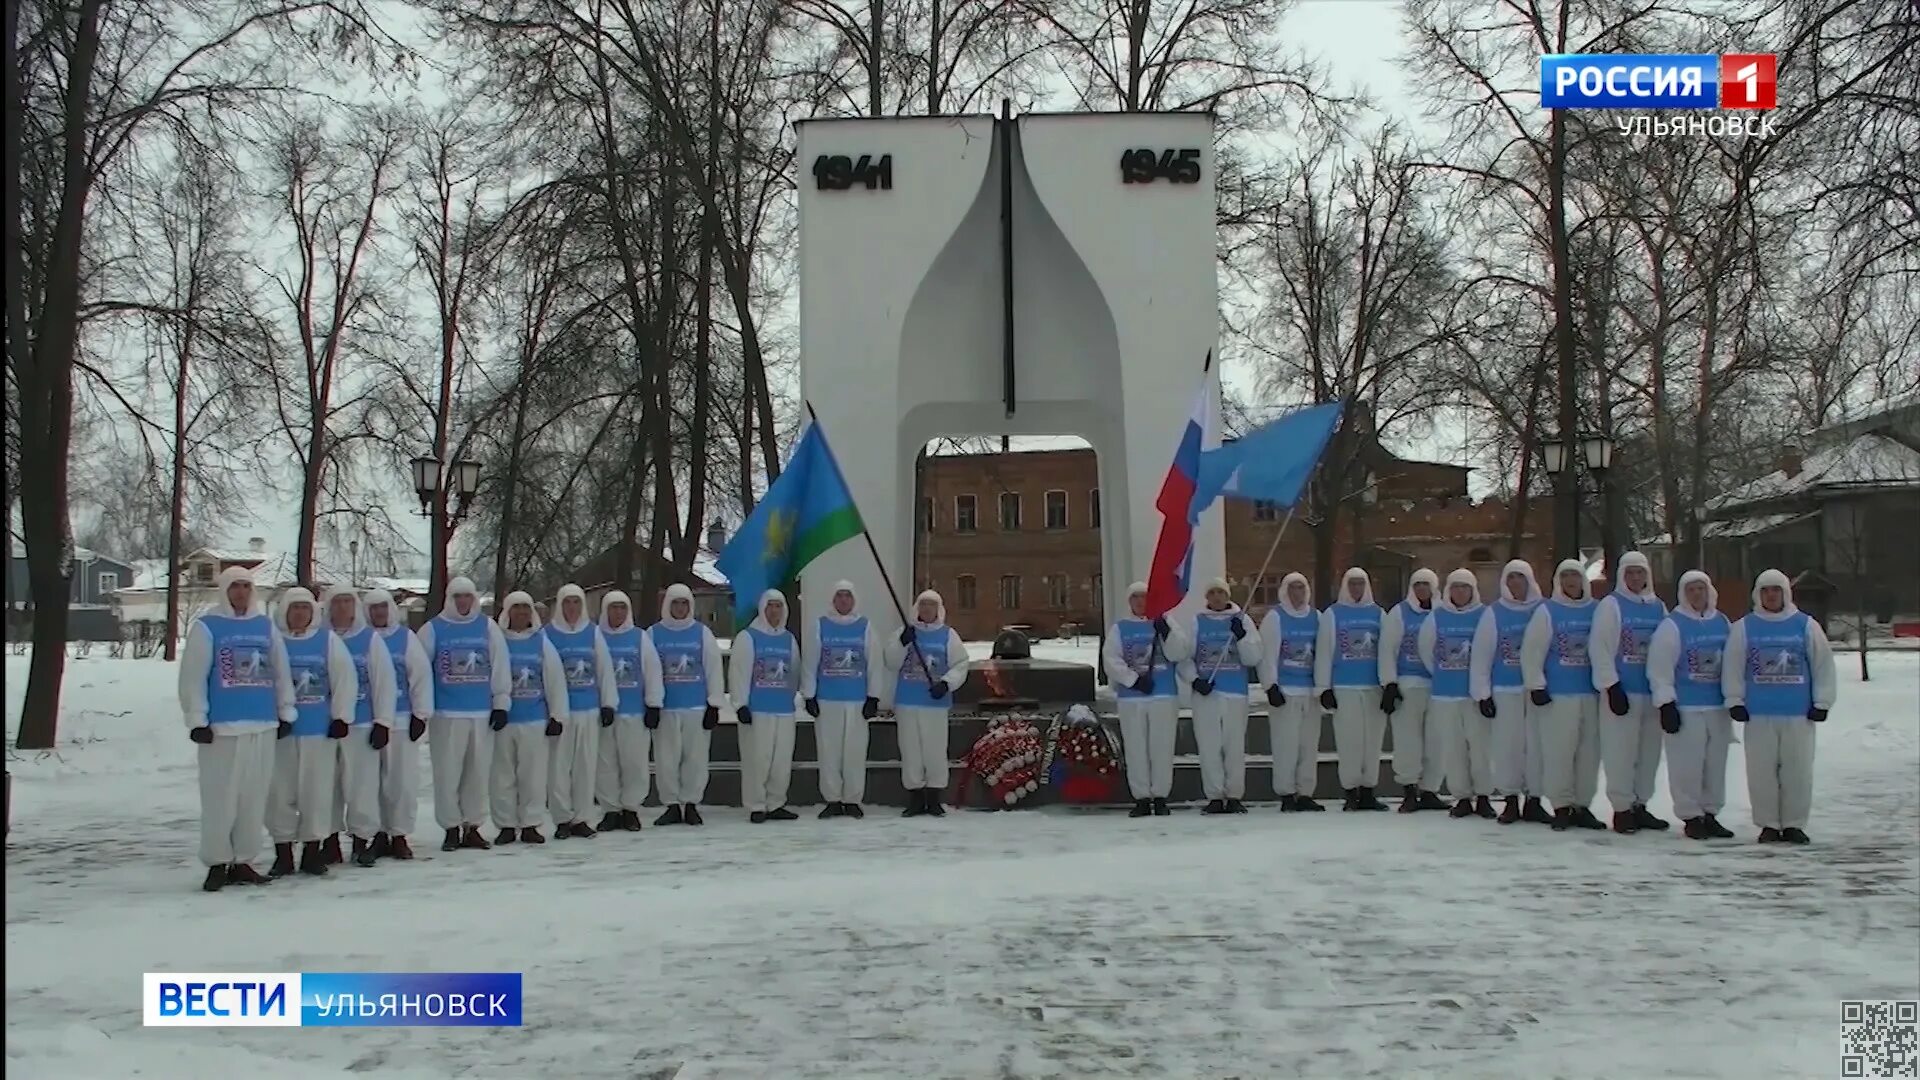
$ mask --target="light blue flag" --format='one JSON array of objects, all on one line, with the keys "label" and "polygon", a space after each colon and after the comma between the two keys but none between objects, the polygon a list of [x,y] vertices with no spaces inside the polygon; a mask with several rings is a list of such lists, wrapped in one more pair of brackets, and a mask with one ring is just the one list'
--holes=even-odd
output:
[{"label": "light blue flag", "polygon": [[1343,402],[1335,401],[1300,409],[1260,427],[1234,441],[1201,454],[1191,512],[1195,519],[1217,498],[1223,495],[1292,507],[1299,500],[1342,416]]},{"label": "light blue flag", "polygon": [[735,593],[736,613],[743,626],[756,616],[761,593],[793,579],[808,563],[829,548],[861,534],[865,527],[821,426],[811,422],[790,455],[785,468],[716,560],[716,566],[727,578]]}]

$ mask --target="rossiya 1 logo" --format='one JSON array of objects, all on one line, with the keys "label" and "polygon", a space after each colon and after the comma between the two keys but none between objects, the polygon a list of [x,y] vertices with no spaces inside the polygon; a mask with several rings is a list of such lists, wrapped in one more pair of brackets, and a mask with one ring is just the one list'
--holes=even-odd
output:
[{"label": "rossiya 1 logo", "polygon": [[1770,110],[1776,107],[1777,57],[1773,54],[1551,54],[1540,58],[1540,99],[1543,108],[1640,109],[1725,109]]}]

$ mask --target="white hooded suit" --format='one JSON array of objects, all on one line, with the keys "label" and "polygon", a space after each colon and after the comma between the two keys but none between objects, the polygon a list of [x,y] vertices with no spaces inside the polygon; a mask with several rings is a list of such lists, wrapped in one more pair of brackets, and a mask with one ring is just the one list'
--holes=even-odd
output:
[{"label": "white hooded suit", "polygon": [[[1384,614],[1375,603],[1369,575],[1357,566],[1345,572],[1334,603],[1322,612],[1315,658],[1315,695],[1332,689],[1336,702],[1333,717],[1341,786],[1348,790],[1374,787],[1378,778],[1386,728],[1386,715],[1381,711],[1378,657],[1379,636],[1372,643],[1376,651],[1372,664],[1352,666],[1353,676],[1341,677],[1339,668],[1342,632],[1339,625],[1348,612],[1371,619],[1384,628]],[[1356,581],[1365,586],[1358,601],[1350,597],[1349,584]],[[1346,636],[1350,643],[1366,637],[1364,630]],[[1349,644],[1349,649],[1365,647]]]},{"label": "white hooded suit", "polygon": [[[742,769],[742,805],[750,811],[763,813],[785,807],[789,788],[797,726],[797,705],[799,644],[787,627],[785,610],[777,626],[769,619],[768,606],[773,600],[786,601],[778,590],[768,589],[761,594],[753,623],[734,637],[729,658],[729,678],[737,713],[743,707],[751,721],[739,729]],[[785,658],[757,657],[755,634],[765,635],[785,650]],[[757,700],[764,708],[751,708]]]},{"label": "white hooded suit", "polygon": [[[646,680],[646,705],[661,710],[661,721],[654,737],[655,767],[661,802],[665,805],[697,804],[704,796],[708,781],[711,734],[703,725],[705,709],[725,710],[727,703],[722,653],[711,631],[693,617],[693,597],[689,587],[677,583],[668,587],[662,599],[660,620],[650,629],[643,645],[643,667]],[[666,676],[657,639],[662,630],[682,634],[699,627],[699,653],[705,693],[701,704],[667,708]],[[675,599],[687,601],[689,616],[678,620],[668,614]]]},{"label": "white hooded suit", "polygon": [[[490,799],[493,822],[502,829],[538,828],[546,814],[549,761],[555,737],[548,734],[548,720],[560,720],[563,734],[569,718],[565,671],[559,655],[544,633],[540,617],[529,594],[516,590],[505,597],[497,624],[508,643],[539,639],[544,717],[529,721],[514,717],[494,737]],[[527,630],[509,630],[512,613],[516,607],[525,607],[530,620]]]},{"label": "white hooded suit", "polygon": [[[381,829],[381,780],[383,751],[370,745],[373,726],[387,727],[389,747],[395,737],[405,739],[404,729],[395,732],[394,715],[395,690],[393,663],[380,633],[369,633],[365,663],[355,662],[357,695],[363,695],[370,707],[370,721],[361,723],[355,708],[349,735],[341,747],[344,767],[336,779],[336,831],[346,830],[357,840],[371,841]],[[321,598],[320,615],[343,643],[347,637],[369,629],[359,597],[350,589],[338,586],[328,589]],[[331,620],[332,600],[344,596],[354,600],[353,621],[344,631],[333,626]]]},{"label": "white hooded suit", "polygon": [[[337,787],[344,776],[350,786],[350,764],[344,745],[353,738],[334,739],[323,729],[316,734],[299,731],[276,743],[274,775],[268,803],[268,829],[275,843],[318,842],[341,830]],[[274,617],[282,642],[303,642],[320,635],[326,638],[327,719],[351,723],[359,690],[355,665],[343,641],[328,628],[325,613],[305,588],[293,587],[281,593]],[[314,616],[305,630],[296,634],[287,628],[287,609],[302,602],[308,605]],[[299,687],[294,687],[297,713]]]},{"label": "white hooded suit", "polygon": [[[1127,777],[1132,797],[1137,800],[1169,798],[1171,791],[1178,722],[1179,691],[1176,666],[1191,656],[1192,644],[1182,627],[1169,618],[1167,637],[1157,640],[1152,620],[1129,614],[1108,627],[1102,651],[1103,668],[1116,689],[1116,704],[1121,728]],[[1135,688],[1141,675],[1151,672],[1152,692],[1147,696],[1132,696],[1125,692]],[[1128,601],[1148,595],[1146,583],[1136,582],[1129,586]],[[1139,655],[1138,643],[1144,638],[1148,641],[1146,655]],[[1161,663],[1150,663],[1157,651]]]},{"label": "white hooded suit", "polygon": [[[435,711],[429,724],[429,748],[436,821],[442,829],[477,828],[487,819],[494,736],[489,725],[490,713],[507,709],[512,686],[505,640],[498,628],[482,611],[472,580],[458,576],[449,582],[444,609],[420,628],[417,637],[435,678],[433,694]],[[480,662],[489,665],[483,694],[476,693],[474,703],[462,706],[450,701],[450,676],[456,669]],[[440,638],[456,632],[487,636],[487,654],[483,659],[439,645]],[[456,598],[469,597],[473,603],[467,615],[457,613]],[[480,696],[488,702],[485,708],[477,706]]]},{"label": "white hooded suit", "polygon": [[[1497,599],[1487,604],[1471,646],[1471,691],[1475,702],[1493,700],[1496,715],[1492,718],[1492,766],[1495,791],[1502,796],[1540,798],[1546,794],[1541,716],[1529,703],[1523,673],[1510,685],[1496,685],[1494,670],[1504,652],[1499,626],[1503,612],[1509,618],[1525,616],[1528,624],[1544,599],[1531,564],[1515,558],[1504,565],[1496,585]],[[1509,594],[1508,576],[1518,574],[1525,578],[1525,596],[1517,598]]]},{"label": "white hooded suit", "polygon": [[[1318,787],[1318,764],[1324,713],[1312,687],[1313,657],[1289,654],[1290,678],[1282,681],[1282,655],[1286,642],[1283,615],[1294,620],[1313,620],[1312,650],[1317,654],[1320,614],[1313,604],[1311,583],[1302,573],[1290,572],[1281,580],[1278,603],[1267,611],[1258,629],[1263,654],[1258,674],[1263,688],[1279,687],[1285,700],[1269,711],[1269,736],[1273,759],[1272,784],[1276,795],[1314,798]],[[1304,590],[1304,602],[1296,606],[1289,599],[1291,587],[1296,583]]]},{"label": "white hooded suit", "polygon": [[[802,658],[800,668],[800,697],[815,702],[820,712],[814,722],[820,791],[823,802],[859,804],[864,799],[869,739],[869,720],[865,715],[866,699],[878,700],[882,694],[882,648],[872,620],[862,614],[851,582],[841,581],[834,586],[834,595],[843,590],[856,597],[853,610],[843,616],[833,609],[830,598],[824,614],[806,620],[802,628]],[[864,651],[857,656],[829,656],[821,643],[829,631],[835,635],[856,634],[864,641]],[[822,696],[823,673],[848,690]],[[854,701],[853,686],[864,679],[865,697]],[[865,622],[864,634],[859,634],[857,623]]]},{"label": "white hooded suit", "polygon": [[[1457,800],[1491,796],[1495,789],[1493,774],[1493,720],[1482,715],[1473,696],[1470,679],[1465,692],[1452,692],[1436,684],[1428,706],[1426,736],[1430,746],[1436,742],[1442,747],[1446,790]],[[1471,616],[1482,607],[1476,574],[1463,568],[1450,572],[1444,590],[1436,590],[1436,614],[1443,611],[1452,616]],[[1436,654],[1440,641],[1437,620],[1430,616],[1420,627],[1416,646],[1423,664],[1430,673],[1440,671]],[[1471,588],[1471,598],[1463,605],[1453,604],[1451,596],[1456,584]],[[1440,782],[1428,776],[1425,789],[1438,791]],[[1469,651],[1469,671],[1473,666]]]},{"label": "white hooded suit", "polygon": [[[1195,679],[1205,679],[1215,684],[1210,694],[1192,694],[1192,722],[1202,775],[1203,794],[1210,801],[1245,799],[1246,720],[1249,712],[1249,693],[1243,674],[1237,679],[1228,674],[1230,668],[1241,672],[1262,662],[1263,654],[1259,630],[1237,604],[1230,604],[1218,611],[1203,606],[1193,615],[1193,625],[1187,632],[1194,645],[1191,654],[1177,665],[1181,683],[1190,689]],[[1234,618],[1239,618],[1246,634],[1235,642],[1225,637]],[[1210,581],[1208,591],[1228,589],[1223,578]]]},{"label": "white hooded suit", "polygon": [[[1732,739],[1732,723],[1726,711],[1723,694],[1711,705],[1678,705],[1678,678],[1685,658],[1680,619],[1696,622],[1725,621],[1717,608],[1717,592],[1708,573],[1692,569],[1681,575],[1676,605],[1655,632],[1648,646],[1648,676],[1652,688],[1651,705],[1657,722],[1660,707],[1676,703],[1680,716],[1680,731],[1664,735],[1669,787],[1675,813],[1684,821],[1704,815],[1717,815],[1725,804],[1727,758]],[[1685,595],[1688,584],[1697,581],[1706,587],[1707,599],[1704,609],[1689,606]],[[1724,652],[1719,660],[1724,666]]]},{"label": "white hooded suit", "polygon": [[[1778,625],[1802,616],[1793,600],[1791,581],[1778,569],[1767,569],[1756,578],[1749,613],[1733,625],[1726,644],[1722,674],[1723,693],[1728,710],[1738,706],[1747,708],[1751,716],[1742,729],[1749,793],[1755,826],[1765,829],[1804,829],[1811,815],[1816,723],[1805,714],[1787,715],[1749,699],[1749,677],[1769,661],[1749,642]],[[1837,675],[1829,641],[1817,620],[1804,617],[1805,658],[1812,709],[1831,710],[1837,698]],[[1763,610],[1759,592],[1770,585],[1783,589],[1784,605],[1779,613]]]},{"label": "white hooded suit", "polygon": [[[1551,700],[1544,708],[1539,728],[1542,736],[1546,795],[1556,811],[1589,809],[1597,793],[1600,756],[1599,701],[1589,676],[1583,688],[1572,690],[1550,688],[1546,671],[1550,653],[1561,650],[1569,661],[1590,666],[1590,651],[1586,642],[1558,642],[1551,611],[1551,604],[1591,609],[1594,604],[1583,561],[1569,558],[1559,564],[1552,579],[1554,595],[1536,610],[1528,624],[1522,644],[1521,664],[1528,691],[1550,690]],[[1569,572],[1579,575],[1579,597],[1569,599],[1561,588],[1561,577]]]},{"label": "white hooded suit", "polygon": [[[944,666],[938,673],[918,670],[922,652],[902,644],[897,635],[888,637],[883,648],[883,662],[894,680],[895,715],[902,762],[902,785],[907,791],[928,790],[936,800],[945,792],[949,772],[948,730],[953,692],[963,686],[971,663],[960,635],[945,623],[945,605],[937,592],[926,590],[916,598],[915,621],[910,625],[922,641],[945,638]],[[946,684],[947,692],[936,704],[902,704],[904,683],[923,681],[930,685],[933,680]],[[918,620],[918,603],[931,600],[936,606],[936,616],[930,623]],[[911,674],[903,670],[911,663],[915,669]]]},{"label": "white hooded suit", "polygon": [[381,752],[379,790],[379,831],[391,837],[410,837],[418,820],[420,756],[425,737],[413,739],[410,729],[414,716],[428,722],[434,714],[432,669],[418,636],[407,627],[399,609],[385,590],[371,590],[363,597],[363,610],[370,613],[385,605],[387,625],[375,627],[394,665],[395,696],[404,688],[407,707],[403,713],[396,707],[393,732],[385,750]]},{"label": "white hooded suit", "polygon": [[[206,866],[249,865],[261,855],[267,803],[273,775],[278,724],[294,719],[293,696],[284,647],[271,621],[263,627],[268,644],[264,656],[248,654],[233,660],[235,649],[217,647],[209,619],[230,626],[231,621],[263,617],[257,598],[249,612],[234,611],[227,600],[227,588],[236,581],[251,581],[250,570],[236,567],[221,571],[215,582],[217,599],[213,607],[190,626],[179,658],[178,693],[183,719],[189,731],[211,726],[212,742],[195,745],[201,809],[200,858]],[[258,665],[265,664],[273,696],[258,708],[211,723],[210,707],[228,693],[232,674],[222,675],[222,659],[232,660],[248,682],[259,682]]]},{"label": "white hooded suit", "polygon": [[[1378,653],[1379,679],[1383,687],[1396,684],[1401,696],[1395,710],[1388,718],[1394,737],[1393,763],[1395,784],[1425,791],[1438,791],[1445,768],[1446,739],[1429,739],[1428,728],[1432,682],[1427,674],[1402,669],[1402,660],[1409,651],[1426,671],[1426,661],[1418,652],[1419,631],[1431,622],[1432,611],[1441,598],[1438,577],[1432,569],[1420,568],[1411,576],[1407,597],[1384,613]],[[1434,601],[1421,610],[1412,587],[1425,582]],[[1410,635],[1406,624],[1417,617],[1421,620]]]},{"label": "white hooded suit", "polygon": [[[1654,794],[1662,752],[1662,736],[1657,709],[1651,702],[1651,694],[1627,690],[1628,710],[1624,716],[1614,714],[1603,696],[1599,712],[1602,763],[1605,771],[1606,793],[1613,810],[1617,813],[1644,807]],[[1644,554],[1631,550],[1620,557],[1613,590],[1596,604],[1589,645],[1595,689],[1604,695],[1611,687],[1623,683],[1623,670],[1632,660],[1623,647],[1623,614],[1621,597],[1646,605],[1658,605],[1662,621],[1666,610],[1653,589],[1650,564]],[[1647,583],[1637,593],[1626,586],[1625,573],[1632,566],[1647,572]]]},{"label": "white hooded suit", "polygon": [[[548,805],[556,827],[569,824],[584,825],[592,809],[601,737],[600,710],[617,706],[617,694],[612,659],[598,627],[588,615],[584,590],[571,582],[559,588],[548,629],[566,634],[589,634],[591,659],[566,660],[564,667],[568,704],[562,732],[549,747]],[[569,624],[563,616],[565,601],[570,597],[580,601],[581,613],[578,620]],[[573,690],[586,691],[593,704],[581,709]]]},{"label": "white hooded suit", "polygon": [[[649,759],[653,740],[651,730],[644,724],[644,704],[639,710],[619,707],[618,671],[616,671],[616,718],[614,724],[600,731],[595,789],[599,804],[606,810],[637,813],[642,807],[650,789]],[[630,599],[626,593],[616,590],[606,594],[602,601],[599,626],[603,641],[611,634],[621,632],[637,625]],[[610,613],[615,606],[623,606],[626,613],[619,625],[613,622]],[[644,662],[641,671],[633,673],[641,680],[641,695],[644,702]],[[639,635],[640,652],[645,654],[644,631],[636,631]]]}]

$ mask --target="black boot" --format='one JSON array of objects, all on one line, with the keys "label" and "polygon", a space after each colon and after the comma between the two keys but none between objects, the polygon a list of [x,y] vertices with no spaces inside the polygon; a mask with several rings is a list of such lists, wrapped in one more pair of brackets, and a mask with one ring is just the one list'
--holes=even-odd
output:
[{"label": "black boot", "polygon": [[847,802],[841,804],[842,810],[844,816],[856,819],[864,819],[864,809],[858,802]]},{"label": "black boot", "polygon": [[643,830],[643,824],[638,810],[628,810],[622,812],[620,828],[630,832],[639,832]]},{"label": "black boot", "polygon": [[840,802],[827,802],[817,817],[823,820],[841,817],[845,814]]},{"label": "black boot", "polygon": [[249,865],[244,863],[234,863],[227,867],[227,883],[237,885],[267,885],[272,883],[272,879],[260,874]]},{"label": "black boot", "polygon": [[1710,813],[1703,815],[1707,831],[1713,838],[1724,839],[1735,838],[1735,833],[1718,821],[1715,814]]},{"label": "black boot", "polygon": [[269,875],[276,878],[290,874],[295,870],[294,847],[293,843],[275,843],[275,859],[270,868]]},{"label": "black boot", "polygon": [[574,837],[581,838],[594,838],[597,834],[596,830],[592,827],[588,825],[583,820],[572,823],[571,829]]},{"label": "black boot", "polygon": [[944,789],[927,788],[926,793],[925,812],[928,816],[943,817],[947,814],[944,804]]},{"label": "black boot", "polygon": [[352,840],[352,861],[359,866],[365,868],[375,866],[378,857],[373,853],[370,842],[355,836]]},{"label": "black boot", "polygon": [[1771,827],[1766,827],[1761,830],[1757,838],[1757,843],[1766,844],[1784,842],[1781,831]]},{"label": "black boot", "polygon": [[1375,788],[1368,786],[1358,788],[1359,795],[1358,808],[1367,811],[1387,811],[1391,808],[1376,797]]},{"label": "black boot", "polygon": [[1790,844],[1803,845],[1811,843],[1810,838],[1806,832],[1796,827],[1789,827],[1782,830],[1781,837],[1782,841]]},{"label": "black boot", "polygon": [[1634,814],[1630,811],[1616,812],[1612,815],[1612,830],[1623,835],[1631,835],[1638,832],[1640,827]]},{"label": "black boot", "polygon": [[598,826],[598,831],[606,832],[625,828],[625,821],[623,811],[606,811]]},{"label": "black boot", "polygon": [[1156,798],[1152,800],[1152,812],[1154,816],[1170,816],[1170,810],[1166,798]]},{"label": "black boot", "polygon": [[751,811],[749,819],[751,824],[764,824],[767,820],[767,813],[760,811]]},{"label": "black boot", "polygon": [[704,822],[697,805],[693,803],[684,804],[683,815],[686,825],[701,826]]},{"label": "black boot", "polygon": [[1248,813],[1247,808],[1242,800],[1237,798],[1230,798],[1226,800],[1227,812],[1235,814],[1243,814]]},{"label": "black boot", "polygon": [[571,822],[556,822],[555,831],[555,840],[561,840],[568,839],[573,835]]},{"label": "black boot", "polygon": [[1214,815],[1226,814],[1228,811],[1224,800],[1220,799],[1213,799],[1206,804],[1202,811],[1203,814]]},{"label": "black boot", "polygon": [[392,839],[387,832],[378,832],[372,840],[371,847],[376,858],[385,858],[390,856],[392,851]]},{"label": "black boot", "polygon": [[1446,810],[1447,806],[1437,793],[1431,790],[1422,790],[1419,794],[1419,800],[1418,805],[1420,810]]},{"label": "black boot", "polygon": [[1398,808],[1398,812],[1404,814],[1414,813],[1421,809],[1420,800],[1420,795],[1417,785],[1413,784],[1403,785],[1403,796]]},{"label": "black boot", "polygon": [[1492,820],[1496,818],[1496,813],[1492,806],[1490,797],[1482,795],[1475,799],[1475,814],[1484,819]]},{"label": "black boot", "polygon": [[1574,825],[1580,828],[1597,831],[1605,831],[1607,827],[1605,823],[1599,820],[1589,807],[1585,806],[1573,808],[1572,819]]},{"label": "black boot", "polygon": [[1522,820],[1519,797],[1510,795],[1505,797],[1503,808],[1498,817],[1498,824],[1509,825],[1518,821]]},{"label": "black boot", "polygon": [[1555,831],[1565,831],[1573,824],[1571,811],[1564,807],[1557,807],[1552,811],[1551,828]]},{"label": "black boot", "polygon": [[1344,797],[1342,810],[1346,812],[1354,811],[1358,809],[1358,788],[1348,788],[1344,790]]},{"label": "black boot", "polygon": [[657,818],[655,824],[657,826],[665,826],[676,825],[685,823],[681,804],[675,803],[667,806],[664,813]]},{"label": "black boot", "polygon": [[798,815],[783,805],[768,811],[768,819],[774,821],[793,821],[798,819]]},{"label": "black boot", "polygon": [[1151,799],[1135,799],[1129,818],[1139,818],[1150,817],[1153,812]]},{"label": "black boot", "polygon": [[1474,815],[1474,806],[1472,800],[1465,798],[1459,798],[1449,812],[1449,817],[1458,819],[1470,817]]},{"label": "black boot", "polygon": [[460,848],[479,850],[489,850],[492,846],[483,836],[478,825],[469,825],[464,826],[460,843]]},{"label": "black boot", "polygon": [[408,840],[403,834],[392,837],[388,857],[398,861],[411,861],[415,857]]},{"label": "black boot", "polygon": [[1291,794],[1283,794],[1279,796],[1279,810],[1284,813],[1290,812],[1294,812],[1298,809],[1296,796]]},{"label": "black boot", "polygon": [[511,828],[502,828],[492,843],[496,846],[506,846],[516,843],[518,839],[518,830]]},{"label": "black boot", "polygon": [[1635,805],[1633,810],[1638,826],[1642,829],[1649,829],[1659,831],[1666,831],[1671,827],[1669,822],[1651,813],[1645,805]]},{"label": "black boot", "polygon": [[1524,822],[1540,824],[1550,824],[1552,819],[1548,814],[1539,797],[1528,796],[1525,800],[1521,818]]},{"label": "black boot", "polygon": [[914,817],[921,816],[925,811],[924,789],[911,789],[906,792],[906,805],[901,815],[903,817]]},{"label": "black boot", "polygon": [[1324,812],[1326,808],[1315,800],[1310,794],[1296,794],[1294,802],[1294,811],[1299,812]]},{"label": "black boot", "polygon": [[520,841],[525,844],[536,845],[542,845],[546,843],[546,839],[536,827],[528,827],[520,829]]},{"label": "black boot", "polygon": [[228,884],[228,867],[223,864],[209,867],[202,885],[203,892],[216,892],[221,890]]},{"label": "black boot", "polygon": [[328,865],[343,864],[345,860],[338,833],[329,835],[322,845],[322,853]]},{"label": "black boot", "polygon": [[1686,819],[1683,828],[1683,834],[1687,839],[1702,840],[1710,839],[1713,834],[1707,829],[1704,816],[1700,816]]},{"label": "black boot", "polygon": [[451,852],[461,848],[461,830],[457,828],[450,828],[445,831],[445,836],[440,849],[444,852]]},{"label": "black boot", "polygon": [[314,840],[303,844],[299,867],[300,872],[313,876],[323,876],[328,872],[322,844]]}]

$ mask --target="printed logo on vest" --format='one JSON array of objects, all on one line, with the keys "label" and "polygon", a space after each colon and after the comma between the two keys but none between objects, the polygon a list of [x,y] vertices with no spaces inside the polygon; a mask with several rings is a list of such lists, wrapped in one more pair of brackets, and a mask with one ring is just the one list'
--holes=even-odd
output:
[{"label": "printed logo on vest", "polygon": [[223,688],[256,688],[272,685],[264,650],[257,646],[222,645],[217,652],[217,666],[220,684]]},{"label": "printed logo on vest", "polygon": [[1470,640],[1443,635],[1436,638],[1434,659],[1438,668],[1442,670],[1455,671],[1468,669],[1470,664]]},{"label": "printed logo on vest", "polygon": [[1121,645],[1121,654],[1124,665],[1137,673],[1146,673],[1148,669],[1148,662],[1153,652],[1152,641],[1127,644]]},{"label": "printed logo on vest", "polygon": [[443,682],[449,685],[486,683],[490,681],[490,655],[486,649],[453,648],[439,650],[437,656],[440,677]]},{"label": "printed logo on vest", "polygon": [[1588,632],[1582,628],[1554,631],[1554,645],[1558,664],[1563,667],[1586,667],[1591,666],[1588,651]]},{"label": "printed logo on vest", "polygon": [[325,663],[324,658],[313,660],[298,658],[290,658],[294,698],[296,704],[311,705],[325,701],[327,686],[319,667]]},{"label": "printed logo on vest", "polygon": [[785,689],[789,686],[788,677],[789,667],[787,659],[782,656],[765,657],[756,655],[753,663],[752,684],[755,688],[768,689]]},{"label": "printed logo on vest", "polygon": [[1501,632],[1498,636],[1498,660],[1501,666],[1515,668],[1519,667],[1522,632],[1517,630],[1512,632]]},{"label": "printed logo on vest", "polygon": [[637,675],[637,666],[630,657],[622,655],[613,658],[614,676],[616,686],[626,688],[639,686]]},{"label": "printed logo on vest", "polygon": [[663,680],[667,683],[701,683],[704,677],[696,653],[697,646],[684,648],[670,646],[663,650]]},{"label": "printed logo on vest", "polygon": [[1685,649],[1683,660],[1683,670],[1687,679],[1692,682],[1709,683],[1717,683],[1721,681],[1723,666],[1723,651],[1718,648],[1711,649],[1696,647]]},{"label": "printed logo on vest", "polygon": [[1805,658],[1791,649],[1776,649],[1762,650],[1756,649],[1749,652],[1749,673],[1754,685],[1793,685],[1806,682],[1807,676]]},{"label": "printed logo on vest", "polygon": [[1280,644],[1279,665],[1284,668],[1309,669],[1314,665],[1315,643],[1312,639],[1299,639],[1288,637],[1283,637]]},{"label": "printed logo on vest", "polygon": [[512,678],[510,696],[515,699],[522,700],[537,699],[543,696],[544,688],[544,675],[538,662],[522,662],[514,665],[512,669]]},{"label": "printed logo on vest", "polygon": [[1339,629],[1337,636],[1337,655],[1339,659],[1348,661],[1361,660],[1372,660],[1377,658],[1377,635],[1371,628],[1356,628],[1354,629]]},{"label": "printed logo on vest", "polygon": [[568,660],[566,664],[567,685],[571,688],[585,688],[593,685],[595,679],[594,666],[589,658],[576,656]]},{"label": "printed logo on vest", "polygon": [[1636,627],[1622,626],[1618,647],[1618,661],[1625,664],[1636,665],[1644,665],[1647,660],[1647,651],[1650,635]]},{"label": "printed logo on vest", "polygon": [[865,649],[863,645],[835,645],[823,648],[820,664],[820,675],[827,677],[850,677],[863,675],[865,670]]}]

